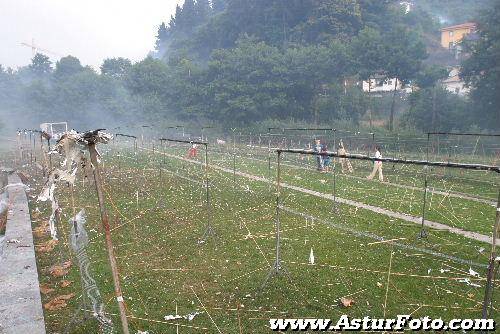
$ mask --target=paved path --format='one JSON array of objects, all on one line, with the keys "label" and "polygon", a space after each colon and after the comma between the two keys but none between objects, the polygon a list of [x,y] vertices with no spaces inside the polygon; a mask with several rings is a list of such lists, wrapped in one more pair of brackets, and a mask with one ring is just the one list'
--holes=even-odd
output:
[{"label": "paved path", "polygon": [[7,177],[10,185],[7,189],[9,202],[9,208],[3,253],[0,258],[0,334],[46,334],[42,307],[32,233],[31,222],[26,193],[20,179],[17,175],[13,174]]},{"label": "paved path", "polygon": [[[416,224],[421,225],[422,222],[422,218],[396,212],[382,208],[347,199],[336,197],[335,200],[340,203],[368,210],[380,214],[399,219]],[[436,222],[425,220],[425,226],[438,230],[447,231],[471,239],[491,244],[493,239],[492,237],[474,232],[467,231]],[[281,183],[282,188],[289,189],[325,199],[334,200],[334,196],[316,191],[283,183]],[[274,184],[275,182],[262,177],[238,171],[236,171],[236,175],[257,181]],[[198,164],[202,164],[202,162],[192,160],[167,153],[155,151],[156,153],[163,154],[169,157]],[[228,173],[233,173],[234,170],[227,168],[211,164],[210,167]],[[143,148],[143,150],[152,151],[151,149]],[[500,239],[497,239],[497,243],[500,243]]]}]

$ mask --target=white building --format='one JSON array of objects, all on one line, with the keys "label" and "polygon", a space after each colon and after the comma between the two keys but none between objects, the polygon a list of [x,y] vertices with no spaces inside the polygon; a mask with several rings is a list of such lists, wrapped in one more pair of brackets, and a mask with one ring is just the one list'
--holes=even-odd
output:
[{"label": "white building", "polygon": [[[381,78],[373,78],[368,81],[363,81],[362,86],[364,92],[376,93],[387,92],[393,92],[395,87],[396,81],[395,77],[391,79]],[[403,86],[399,80],[398,81],[396,87],[397,92],[402,90],[408,93],[410,93],[412,90],[411,86]]]},{"label": "white building", "polygon": [[408,14],[412,9],[414,5],[412,2],[408,1],[403,1],[401,2],[400,3],[400,4],[403,8],[405,12],[405,14]]}]

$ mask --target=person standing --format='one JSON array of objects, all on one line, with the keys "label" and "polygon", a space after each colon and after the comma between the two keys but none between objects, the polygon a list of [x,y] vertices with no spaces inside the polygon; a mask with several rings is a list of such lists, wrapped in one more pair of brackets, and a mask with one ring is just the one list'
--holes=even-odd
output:
[{"label": "person standing", "polygon": [[327,144],[323,144],[322,147],[322,155],[324,171],[327,172],[329,172],[330,171],[331,159],[329,155],[328,154],[328,148]]},{"label": "person standing", "polygon": [[188,158],[196,158],[197,156],[197,146],[196,144],[192,144],[192,145],[188,151]]},{"label": "person standing", "polygon": [[323,159],[321,155],[322,149],[322,145],[320,139],[316,139],[315,142],[313,149],[314,152],[317,153],[316,158],[317,165],[317,169],[318,171],[322,171],[324,170]]},{"label": "person standing", "polygon": [[[345,158],[339,158],[339,161],[341,165],[342,173],[346,173],[344,172],[346,171],[350,173],[353,173],[353,168],[349,159]],[[347,154],[347,153],[342,140],[340,140],[339,146],[337,152],[338,155],[342,156]]]},{"label": "person standing", "polygon": [[[374,161],[374,165],[372,173],[366,178],[370,180],[373,179],[378,171],[378,175],[379,181],[383,182],[384,181],[382,169],[382,161]],[[377,159],[381,159],[382,157],[381,151],[379,146],[376,146],[375,158]]]}]

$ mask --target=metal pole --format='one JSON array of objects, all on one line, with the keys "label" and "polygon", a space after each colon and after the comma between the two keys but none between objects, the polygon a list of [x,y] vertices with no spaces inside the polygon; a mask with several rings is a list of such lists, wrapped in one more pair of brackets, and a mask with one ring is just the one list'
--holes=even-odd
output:
[{"label": "metal pole", "polygon": [[97,157],[97,153],[94,142],[89,143],[89,149],[96,189],[100,208],[101,220],[105,233],[106,245],[108,253],[108,256],[112,272],[115,292],[119,308],[122,327],[124,334],[129,334],[128,321],[126,315],[126,311],[120,283],[119,276],[111,235],[108,214],[105,205]]},{"label": "metal pole", "polygon": [[281,152],[278,152],[277,171],[277,188],[276,205],[276,253],[275,274],[279,274],[281,266],[280,249],[281,236],[280,235],[280,203],[281,181]]},{"label": "metal pole", "polygon": [[494,270],[496,258],[496,241],[500,236],[500,189],[499,194],[497,202],[496,219],[493,232],[492,247],[490,255],[486,286],[485,290],[485,294],[482,311],[482,315],[483,319],[488,319],[488,308],[492,301],[492,287],[495,273]]},{"label": "metal pole", "polygon": [[209,177],[208,156],[208,144],[204,142],[205,150],[205,189],[206,199],[207,221],[207,225],[205,233],[203,240],[207,240],[209,236],[214,234],[214,232],[211,223],[212,218],[210,197],[209,184]]},{"label": "metal pole", "polygon": [[271,136],[270,131],[271,133],[271,128],[268,128],[268,178],[270,181],[271,177]]},{"label": "metal pole", "polygon": [[[427,237],[428,233],[425,229],[425,218],[426,202],[428,187],[428,172],[429,166],[424,166],[425,171],[423,202],[422,209],[421,230],[419,236],[420,238],[424,238]],[[427,163],[429,161],[430,137],[430,132],[429,134],[428,132],[427,137],[426,159]]]},{"label": "metal pole", "polygon": [[233,190],[234,190],[236,182],[236,137],[235,132],[236,128],[234,128],[233,131]]}]

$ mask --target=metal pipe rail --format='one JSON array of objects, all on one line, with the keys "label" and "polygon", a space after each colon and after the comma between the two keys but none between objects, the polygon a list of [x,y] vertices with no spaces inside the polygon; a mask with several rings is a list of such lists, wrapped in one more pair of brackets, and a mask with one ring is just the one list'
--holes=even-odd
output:
[{"label": "metal pipe rail", "polygon": [[164,138],[160,138],[159,141],[163,141],[174,142],[181,143],[192,144],[203,145],[207,146],[209,144],[206,142],[200,141],[186,140],[170,139]]},{"label": "metal pipe rail", "polygon": [[500,173],[500,166],[496,166],[477,164],[466,164],[447,162],[439,162],[416,160],[411,160],[391,158],[375,158],[359,154],[353,154],[339,155],[338,153],[329,151],[317,153],[312,150],[292,149],[277,149],[276,153],[289,153],[311,155],[317,156],[317,155],[350,159],[361,160],[386,162],[391,163],[395,163],[417,165],[429,166],[444,167],[475,170],[490,171]]},{"label": "metal pipe rail", "polygon": [[475,136],[494,137],[500,137],[500,134],[488,134],[470,133],[462,133],[444,132],[429,132],[428,135],[444,135],[463,136]]},{"label": "metal pipe rail", "polygon": [[132,135],[129,135],[119,133],[115,134],[116,138],[118,136],[130,138],[137,139],[137,137]]}]

